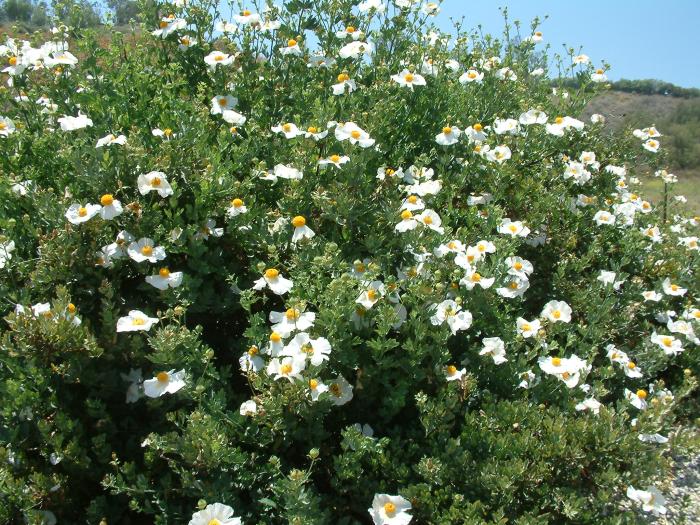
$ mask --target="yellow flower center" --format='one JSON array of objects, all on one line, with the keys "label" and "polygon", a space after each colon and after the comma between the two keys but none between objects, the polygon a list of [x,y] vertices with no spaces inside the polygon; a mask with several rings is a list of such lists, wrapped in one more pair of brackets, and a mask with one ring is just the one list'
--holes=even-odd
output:
[{"label": "yellow flower center", "polygon": [[302,216],[296,216],[292,219],[292,223],[295,228],[303,227],[306,223],[306,219]]},{"label": "yellow flower center", "polygon": [[444,126],[442,132],[444,133],[442,134],[448,135],[452,133],[452,128],[448,126]]},{"label": "yellow flower center", "polygon": [[518,288],[518,283],[516,281],[512,281],[509,283],[509,287],[514,290]]},{"label": "yellow flower center", "polygon": [[228,103],[226,98],[222,97],[218,99],[218,104],[222,107],[226,106],[227,104]]},{"label": "yellow flower center", "polygon": [[662,344],[667,347],[671,347],[673,343],[673,342],[672,338],[668,337],[663,337],[662,340]]},{"label": "yellow flower center", "polygon": [[448,375],[452,376],[453,375],[457,372],[457,370],[456,366],[452,365],[448,365],[446,370]]},{"label": "yellow flower center", "polygon": [[596,74],[601,75],[605,72],[601,69],[597,69],[596,72]]},{"label": "yellow flower center", "polygon": [[168,268],[166,267],[164,267],[159,269],[159,276],[163,278],[167,278],[170,276],[170,272]]},{"label": "yellow flower center", "polygon": [[561,365],[561,359],[557,357],[553,357],[555,358],[552,358],[551,363],[553,366],[557,367]]},{"label": "yellow flower center", "polygon": [[287,375],[291,373],[292,371],[292,365],[287,363],[285,364],[283,364],[280,368],[280,373],[283,375]]},{"label": "yellow flower center", "polygon": [[351,34],[355,32],[356,31],[354,27],[353,26],[349,26],[346,28],[346,32]]},{"label": "yellow flower center", "polygon": [[251,12],[249,10],[245,10],[241,12],[242,16],[246,17],[251,15]]},{"label": "yellow flower center", "polygon": [[293,47],[297,45],[297,41],[294,39],[289,39],[288,42],[288,47]]},{"label": "yellow flower center", "polygon": [[207,525],[221,525],[221,523],[218,519],[214,518],[208,521]]},{"label": "yellow flower center", "polygon": [[339,155],[335,154],[330,156],[330,160],[334,163],[336,163],[336,164],[340,162],[341,158]]},{"label": "yellow flower center", "polygon": [[149,245],[144,245],[141,249],[141,253],[144,255],[148,257],[152,255],[153,253],[153,247]]},{"label": "yellow flower center", "polygon": [[552,316],[556,319],[559,319],[561,316],[561,311],[559,310],[555,310],[552,312]]},{"label": "yellow flower center", "polygon": [[338,383],[334,383],[330,385],[329,390],[334,396],[339,397],[340,397],[342,393],[341,390],[340,386]]},{"label": "yellow flower center", "polygon": [[359,262],[354,264],[354,268],[356,272],[361,273],[365,272],[366,268],[364,264],[364,263]]},{"label": "yellow flower center", "polygon": [[159,177],[155,176],[157,177],[153,177],[151,181],[151,186],[155,187],[159,187],[161,185],[162,181]]},{"label": "yellow flower center", "polygon": [[627,367],[631,370],[635,369],[636,368],[636,364],[634,362],[630,361],[627,365]]},{"label": "yellow flower center", "polygon": [[478,123],[477,123],[473,125],[473,129],[478,132],[482,131],[483,127],[482,124]]},{"label": "yellow flower center", "polygon": [[265,274],[264,274],[267,279],[274,279],[278,277],[279,275],[279,271],[274,268],[270,268],[265,270]]},{"label": "yellow flower center", "polygon": [[294,321],[298,320],[301,314],[298,309],[293,308],[289,308],[285,313],[285,317],[290,321]]},{"label": "yellow flower center", "polygon": [[217,54],[214,58],[214,60],[218,62],[223,61],[225,57],[224,56],[223,54]]},{"label": "yellow flower center", "polygon": [[531,329],[531,325],[528,323],[524,323],[521,328],[523,332],[524,331],[530,331]]},{"label": "yellow flower center", "polygon": [[105,194],[100,198],[100,203],[104,206],[109,206],[113,204],[114,199],[112,194]]},{"label": "yellow flower center", "polygon": [[159,27],[162,29],[167,27],[168,26],[168,22],[163,20],[161,20],[159,24]]},{"label": "yellow flower center", "polygon": [[535,36],[540,37],[542,37],[542,32],[537,31],[536,33],[535,31]]},{"label": "yellow flower center", "polygon": [[377,299],[378,295],[377,291],[374,289],[369,289],[367,292],[367,296],[370,301],[374,301]]},{"label": "yellow flower center", "polygon": [[164,372],[159,372],[156,377],[159,382],[163,383],[168,382],[169,378],[169,374],[168,373],[163,371]]},{"label": "yellow flower center", "polygon": [[[164,135],[167,137],[169,137],[173,133],[172,129],[168,128],[165,128],[163,131]],[[220,58],[223,59],[223,57]],[[218,58],[217,59],[218,61]]]},{"label": "yellow flower center", "polygon": [[522,263],[520,262],[515,262],[513,267],[514,267],[515,270],[520,271],[523,267]]},{"label": "yellow flower center", "polygon": [[259,353],[259,350],[257,346],[254,345],[250,347],[247,352],[250,357],[253,357]]},{"label": "yellow flower center", "polygon": [[409,73],[404,76],[404,80],[409,83],[413,82],[414,78],[415,78],[413,74]]},{"label": "yellow flower center", "polygon": [[388,502],[384,504],[384,510],[386,514],[390,517],[394,515],[396,511],[396,507],[393,503],[389,502]]},{"label": "yellow flower center", "polygon": [[312,126],[308,128],[307,131],[312,134],[316,134],[318,132],[318,128]]},{"label": "yellow flower center", "polygon": [[509,230],[513,233],[515,233],[517,230],[517,226],[513,224],[512,223],[509,227]]},{"label": "yellow flower center", "polygon": [[429,225],[433,223],[433,221],[432,217],[428,215],[429,216],[425,216],[423,219],[424,224]]},{"label": "yellow flower center", "polygon": [[478,273],[476,272],[472,274],[471,279],[472,282],[479,282],[481,279],[481,275]]},{"label": "yellow flower center", "polygon": [[562,373],[562,378],[566,380],[569,379],[570,375],[570,373],[565,371],[565,372]]},{"label": "yellow flower center", "polygon": [[276,332],[272,332],[270,336],[270,341],[274,343],[279,343],[281,340],[281,336]]},{"label": "yellow flower center", "polygon": [[562,124],[564,120],[563,117],[559,116],[555,118],[555,123],[558,124]]},{"label": "yellow flower center", "polygon": [[69,303],[67,306],[67,311],[71,314],[75,314],[75,313],[77,309],[75,305],[73,303]]},{"label": "yellow flower center", "polygon": [[87,209],[84,207],[80,207],[78,210],[78,214],[80,217],[84,217],[87,216]]},{"label": "yellow flower center", "polygon": [[8,127],[7,126],[4,122],[0,122],[0,130],[4,130]]},{"label": "yellow flower center", "polygon": [[470,70],[467,75],[468,75],[468,78],[473,79],[477,77],[477,72],[472,70]]},{"label": "yellow flower center", "polygon": [[285,123],[282,127],[283,131],[287,133],[291,132],[293,128],[292,129],[292,124],[288,123]]},{"label": "yellow flower center", "polygon": [[181,44],[185,45],[186,46],[190,44],[190,38],[185,36],[180,39]]},{"label": "yellow flower center", "polygon": [[314,379],[310,379],[309,382],[309,386],[311,390],[316,390],[316,387],[317,389],[319,383],[318,380]]},{"label": "yellow flower center", "polygon": [[390,168],[386,168],[385,171],[386,176],[392,176],[396,173],[394,169]]},{"label": "yellow flower center", "polygon": [[414,195],[410,195],[407,200],[408,202],[412,204],[416,204],[418,200],[418,197]]},{"label": "yellow flower center", "polygon": [[241,199],[239,198],[235,198],[231,201],[231,205],[236,208],[241,207],[244,205],[244,201]]},{"label": "yellow flower center", "polygon": [[636,392],[637,397],[638,397],[641,399],[646,399],[648,394],[646,394],[648,393],[644,390],[641,389]]},{"label": "yellow flower center", "polygon": [[672,291],[676,292],[679,288],[678,285],[674,284],[673,283],[670,287]]},{"label": "yellow flower center", "polygon": [[357,130],[353,130],[351,133],[351,137],[356,140],[358,140],[361,136],[361,132]]},{"label": "yellow flower center", "polygon": [[11,56],[9,59],[9,64],[12,66],[16,66],[18,59],[16,56]]},{"label": "yellow flower center", "polygon": [[412,218],[413,215],[412,215],[411,211],[407,210],[405,210],[401,212],[401,217],[403,220],[407,220]]}]

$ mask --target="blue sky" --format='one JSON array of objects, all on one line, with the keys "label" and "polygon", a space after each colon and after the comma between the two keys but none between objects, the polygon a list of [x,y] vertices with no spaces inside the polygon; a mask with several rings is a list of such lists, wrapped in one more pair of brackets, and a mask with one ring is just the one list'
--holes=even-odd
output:
[{"label": "blue sky", "polygon": [[504,22],[498,7],[508,7],[509,18],[522,21],[525,28],[535,16],[550,15],[540,26],[546,40],[556,52],[562,51],[562,44],[575,47],[583,46],[583,50],[597,66],[603,59],[612,65],[612,69],[607,75],[612,79],[626,78],[630,79],[657,78],[685,87],[700,87],[700,0],[499,0],[444,0],[436,22],[446,31],[452,26],[448,19],[465,17],[465,28],[471,28],[481,24],[486,32],[501,34]]}]

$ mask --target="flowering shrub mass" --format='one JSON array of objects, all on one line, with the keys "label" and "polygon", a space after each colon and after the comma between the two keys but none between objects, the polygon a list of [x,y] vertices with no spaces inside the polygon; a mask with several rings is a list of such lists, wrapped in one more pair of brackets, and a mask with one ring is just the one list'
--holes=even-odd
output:
[{"label": "flowering shrub mass", "polygon": [[47,41],[7,40],[1,47],[4,86],[0,95],[0,331],[0,521],[12,523],[368,524],[637,523],[650,513],[663,514],[668,450],[684,450],[694,439],[687,426],[698,415],[699,219],[679,216],[672,201],[649,203],[639,194],[637,172],[664,169],[663,135],[653,127],[612,135],[600,115],[580,121],[583,108],[608,79],[585,55],[564,57],[558,67],[582,87],[553,89],[538,27],[509,26],[504,38],[438,32],[432,22],[440,5],[416,0],[289,0],[282,6],[251,0],[226,21],[208,2],[144,3],[141,28],[125,34],[58,27]]}]

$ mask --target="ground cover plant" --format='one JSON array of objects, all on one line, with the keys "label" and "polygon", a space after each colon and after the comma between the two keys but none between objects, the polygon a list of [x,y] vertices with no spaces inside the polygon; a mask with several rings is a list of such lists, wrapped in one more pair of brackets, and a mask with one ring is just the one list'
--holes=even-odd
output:
[{"label": "ground cover plant", "polygon": [[[4,42],[0,156],[0,521],[13,523],[372,524],[637,523],[665,512],[663,479],[671,453],[698,445],[692,426],[698,414],[698,217],[683,217],[670,195],[652,203],[640,195],[635,171],[640,165],[668,179],[662,131],[652,127],[608,133],[601,115],[579,120],[583,108],[606,84],[606,67],[573,52],[558,65],[548,66],[538,25],[509,25],[502,38],[462,32],[440,34],[431,22],[440,5],[410,0],[291,0],[279,6],[250,0],[225,21],[212,4],[182,1],[141,5],[143,28],[128,35],[57,26],[49,40]],[[552,89],[549,71],[578,81]]]}]

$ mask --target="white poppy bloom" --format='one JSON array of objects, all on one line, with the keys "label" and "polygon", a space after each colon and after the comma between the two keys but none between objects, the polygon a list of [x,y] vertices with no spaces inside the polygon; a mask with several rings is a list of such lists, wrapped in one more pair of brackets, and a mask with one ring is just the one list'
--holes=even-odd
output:
[{"label": "white poppy bloom", "polygon": [[356,144],[364,148],[368,148],[375,144],[375,140],[371,138],[368,133],[353,122],[346,122],[336,126],[334,131],[336,139],[339,141],[349,140],[350,143],[354,145]]},{"label": "white poppy bloom", "polygon": [[254,372],[256,373],[265,368],[265,362],[261,357],[259,348],[253,344],[239,359],[239,364],[241,369],[245,372]]},{"label": "white poppy bloom", "polygon": [[577,356],[573,354],[570,358],[548,357],[542,357],[538,358],[538,364],[541,370],[547,374],[555,376],[560,380],[565,383],[568,388],[574,388],[578,383],[580,379],[580,375],[581,371],[590,371],[591,366]]},{"label": "white poppy bloom", "polygon": [[548,119],[547,115],[543,111],[536,109],[531,109],[526,112],[522,113],[519,117],[519,123],[527,126],[537,124],[546,124]]},{"label": "white poppy bloom", "polygon": [[278,178],[299,180],[303,178],[303,172],[295,168],[281,164],[276,164],[272,170],[262,175],[261,178],[264,180],[268,180],[274,182],[276,182]]},{"label": "white poppy bloom", "polygon": [[177,372],[173,369],[167,372],[163,371],[158,373],[156,376],[143,382],[144,394],[149,397],[156,398],[166,394],[173,394],[186,386],[184,369]]},{"label": "white poppy bloom", "polygon": [[334,154],[324,159],[320,159],[317,163],[321,166],[333,165],[337,168],[341,168],[343,164],[349,162],[350,158],[349,156],[342,156]]},{"label": "white poppy bloom", "polygon": [[461,131],[458,127],[452,126],[445,126],[440,134],[436,135],[435,139],[438,144],[446,146],[455,144],[458,142]]},{"label": "white poppy bloom", "polygon": [[408,512],[412,507],[408,500],[400,496],[393,496],[386,494],[375,494],[372,505],[368,510],[373,521],[374,525],[406,525],[412,520],[412,516]]},{"label": "white poppy bloom", "polygon": [[110,146],[115,144],[120,145],[125,145],[127,141],[126,135],[121,135],[117,136],[113,134],[110,134],[102,138],[97,141],[96,148],[100,148],[106,146]]},{"label": "white poppy bloom", "polygon": [[658,345],[662,349],[666,355],[674,356],[684,351],[684,349],[680,340],[673,336],[665,335],[661,335],[654,331],[651,337],[651,342]]},{"label": "white poppy bloom", "polygon": [[12,257],[12,253],[15,249],[15,241],[8,241],[6,242],[0,242],[0,269],[5,268],[6,264]]},{"label": "white poppy bloom", "polygon": [[71,223],[77,225],[86,222],[99,213],[101,209],[100,205],[88,203],[84,205],[78,204],[72,204],[65,213],[66,219]]},{"label": "white poppy bloom", "polygon": [[525,338],[530,338],[536,336],[541,327],[541,322],[537,319],[530,321],[528,321],[521,317],[517,317],[516,324],[518,334]]},{"label": "white poppy bloom", "polygon": [[278,295],[283,295],[293,288],[293,282],[290,280],[283,277],[276,268],[267,268],[260,279],[256,280],[253,287],[254,290],[261,290],[267,287],[269,287],[272,292]]},{"label": "white poppy bloom", "polygon": [[450,382],[451,381],[460,381],[466,373],[466,368],[458,369],[453,365],[449,365],[445,367],[444,366],[444,370],[446,381]]},{"label": "white poppy bloom", "polygon": [[660,434],[657,433],[653,434],[639,434],[638,439],[643,442],[650,443],[658,443],[662,444],[667,443],[670,439]]},{"label": "white poppy bloom", "polygon": [[598,83],[606,82],[608,79],[603,69],[598,69],[593,73],[591,75],[591,81]]},{"label": "white poppy bloom", "polygon": [[239,198],[235,198],[231,200],[230,206],[227,211],[227,216],[231,218],[246,213],[248,211],[243,200]]},{"label": "white poppy bloom", "polygon": [[643,296],[645,302],[650,301],[656,302],[660,301],[663,297],[663,295],[662,294],[652,290],[650,291],[646,291],[642,292],[642,296]]},{"label": "white poppy bloom", "polygon": [[660,147],[660,142],[654,139],[650,139],[643,143],[643,148],[653,153],[657,153]]},{"label": "white poppy bloom", "polygon": [[328,384],[328,392],[333,403],[337,406],[341,406],[347,404],[353,397],[353,388],[343,376],[339,376]]},{"label": "white poppy bloom", "polygon": [[666,295],[673,296],[683,296],[687,293],[687,289],[681,287],[675,284],[671,283],[670,278],[666,278],[662,283],[663,290]]},{"label": "white poppy bloom", "polygon": [[513,275],[505,286],[497,288],[496,291],[499,295],[505,298],[512,299],[518,297],[522,297],[529,288],[530,284],[528,279]]},{"label": "white poppy bloom", "polygon": [[231,110],[236,107],[238,103],[238,99],[231,95],[218,95],[213,97],[211,101],[211,107],[210,114],[216,115],[217,114],[222,114],[224,111]]},{"label": "white poppy bloom", "polygon": [[58,119],[62,131],[72,131],[82,129],[93,125],[93,121],[85,115],[79,113],[77,117],[68,116],[64,116]]},{"label": "white poppy bloom", "polygon": [[430,319],[431,323],[435,326],[441,325],[446,322],[454,336],[458,331],[468,329],[472,323],[472,316],[470,312],[461,310],[461,307],[454,301],[449,299],[437,304],[433,304],[429,310],[434,312]]},{"label": "white poppy bloom", "polygon": [[302,379],[301,373],[306,368],[306,358],[298,355],[294,357],[285,357],[280,360],[279,358],[274,358],[268,363],[267,370],[268,375],[273,376],[274,380],[287,379],[291,382]]},{"label": "white poppy bloom", "polygon": [[7,137],[16,131],[15,123],[10,119],[4,116],[0,116],[0,137]]},{"label": "white poppy bloom", "polygon": [[319,379],[313,378],[308,381],[309,391],[312,401],[318,401],[321,395],[328,392],[329,388],[326,384],[322,383]]},{"label": "white poppy bloom", "polygon": [[331,87],[333,95],[338,96],[343,95],[346,93],[351,93],[357,89],[357,86],[355,80],[349,78],[349,77],[346,73],[342,73],[338,75],[338,83],[332,85]]},{"label": "white poppy bloom", "polygon": [[502,165],[506,161],[511,158],[512,154],[510,148],[504,145],[500,145],[490,150],[486,153],[486,157],[489,161],[493,162],[497,162]]},{"label": "white poppy bloom", "polygon": [[490,288],[493,284],[496,278],[485,278],[478,272],[473,268],[471,268],[466,271],[464,278],[460,279],[459,284],[465,286],[468,290],[472,290],[475,286],[479,285],[483,289]]},{"label": "white poppy bloom", "polygon": [[616,221],[616,216],[604,210],[600,210],[594,215],[593,219],[598,226],[605,225],[614,225]]},{"label": "white poppy bloom", "polygon": [[152,318],[140,311],[136,310],[131,310],[126,317],[118,318],[116,332],[147,331],[155,324],[159,322],[159,318]]},{"label": "white poppy bloom", "polygon": [[401,86],[406,87],[413,90],[413,86],[422,86],[426,85],[425,79],[422,75],[415,73],[410,72],[408,69],[404,69],[403,71],[398,74],[390,76],[392,80],[397,83]]},{"label": "white poppy bloom", "polygon": [[575,405],[575,410],[580,411],[586,411],[590,410],[593,414],[598,415],[602,404],[594,398],[592,397],[584,400]]},{"label": "white poppy bloom", "polygon": [[339,51],[339,56],[342,58],[356,58],[363,54],[368,56],[372,54],[373,50],[373,44],[366,42],[358,41],[354,41],[349,43],[342,47]]},{"label": "white poppy bloom", "polygon": [[510,119],[495,119],[492,128],[495,133],[499,135],[505,134],[509,134],[516,135],[520,130],[519,123],[517,120],[509,118]]},{"label": "white poppy bloom", "polygon": [[[239,411],[240,415],[245,416],[254,416],[257,412],[257,403],[253,400],[248,400],[243,402],[240,406]],[[202,525],[209,525],[211,522],[211,520],[207,521],[210,516],[206,516],[206,518],[200,522],[198,522]],[[239,518],[233,518],[237,520],[239,525],[241,522]],[[227,523],[219,519],[219,523]],[[229,523],[237,523],[235,522],[229,521]],[[231,509],[231,514],[233,513],[233,509]],[[192,521],[189,522],[192,524]]]},{"label": "white poppy bloom", "polygon": [[167,267],[164,267],[159,270],[158,274],[147,276],[145,279],[147,283],[160,290],[165,290],[169,288],[176,288],[182,284],[183,276],[183,272],[170,272]]},{"label": "white poppy bloom", "polygon": [[204,62],[208,65],[210,71],[214,71],[217,65],[225,66],[232,64],[235,58],[233,55],[226,54],[220,51],[213,51],[204,57]]},{"label": "white poppy bloom", "polygon": [[276,126],[274,126],[270,129],[275,133],[279,133],[284,134],[285,138],[290,139],[295,138],[299,136],[304,135],[304,132],[298,128],[295,124],[291,123],[285,123],[283,124],[279,124]]},{"label": "white poppy bloom", "polygon": [[508,218],[504,218],[501,223],[498,229],[499,233],[512,236],[513,237],[526,237],[530,234],[530,229],[524,225],[521,221],[512,221]]},{"label": "white poppy bloom", "polygon": [[298,43],[295,39],[289,39],[287,42],[287,46],[279,48],[280,53],[283,55],[302,56],[303,52]]},{"label": "white poppy bloom", "polygon": [[493,337],[491,338],[485,338],[482,340],[483,348],[479,353],[479,355],[490,355],[493,359],[494,363],[497,365],[501,364],[507,361],[504,342],[500,337]]},{"label": "white poppy bloom", "polygon": [[440,234],[444,234],[444,229],[441,225],[441,220],[439,216],[435,211],[429,209],[425,209],[421,214],[415,216],[415,220],[421,223],[425,226]]},{"label": "white poppy bloom", "polygon": [[571,317],[572,309],[566,302],[553,300],[547,303],[542,310],[541,317],[545,318],[551,322],[563,322],[567,323],[571,321]]},{"label": "white poppy bloom", "polygon": [[234,15],[233,19],[241,25],[260,25],[261,21],[261,17],[258,13],[254,13],[248,10],[244,10],[238,15]]},{"label": "white poppy bloom", "polygon": [[367,287],[359,296],[356,300],[356,303],[361,305],[368,310],[374,306],[385,293],[385,286],[381,281],[375,280],[367,283]]},{"label": "white poppy bloom", "polygon": [[479,72],[478,70],[473,69],[469,69],[459,77],[458,81],[462,84],[466,84],[474,82],[479,83],[483,81],[484,76],[483,72]]},{"label": "white poppy bloom", "polygon": [[157,191],[161,197],[166,197],[173,194],[173,190],[166,177],[165,173],[158,171],[151,171],[150,173],[144,174],[138,176],[137,183],[138,188],[141,195],[145,195],[152,191]]},{"label": "white poppy bloom", "polygon": [[269,321],[273,323],[272,330],[285,338],[295,331],[305,331],[312,327],[315,321],[316,314],[312,312],[302,312],[296,308],[290,308],[284,312],[271,311],[269,314]]},{"label": "white poppy bloom", "polygon": [[322,131],[318,128],[314,126],[310,126],[304,134],[305,137],[315,139],[313,140],[318,141],[324,138],[328,135],[328,129]]},{"label": "white poppy bloom", "polygon": [[123,209],[122,205],[120,201],[115,199],[112,194],[105,194],[100,198],[100,202],[102,206],[99,212],[100,215],[103,220],[112,220],[119,216],[123,213]]},{"label": "white poppy bloom", "polygon": [[410,210],[403,210],[401,213],[401,221],[395,225],[395,230],[401,232],[405,232],[417,228],[418,222]]},{"label": "white poppy bloom", "polygon": [[198,228],[197,234],[196,232],[193,237],[196,240],[207,240],[210,236],[217,237],[222,237],[224,233],[224,229],[220,227],[216,227],[216,223],[214,219],[208,219],[204,225]]},{"label": "white poppy bloom", "polygon": [[328,340],[322,337],[316,339],[312,339],[307,332],[300,332],[293,337],[280,354],[282,356],[286,356],[295,358],[299,357],[304,359],[308,358],[310,363],[314,366],[320,366],[325,361],[329,359],[329,355],[331,351],[331,346]]},{"label": "white poppy bloom", "polygon": [[292,238],[292,243],[296,243],[303,239],[310,239],[315,236],[315,232],[310,228],[306,224],[306,219],[302,216],[295,216],[291,221],[292,225],[294,226],[294,230]]},{"label": "white poppy bloom", "polygon": [[648,395],[647,391],[640,389],[635,392],[625,389],[624,392],[625,397],[632,405],[639,410],[644,410],[647,408],[647,404],[646,399]]},{"label": "white poppy bloom", "polygon": [[177,31],[184,29],[187,25],[187,20],[180,18],[176,18],[172,16],[167,17],[163,17],[159,23],[159,28],[151,32],[152,35],[157,37],[164,38]]},{"label": "white poppy bloom", "polygon": [[149,238],[142,238],[137,241],[131,242],[127,249],[127,253],[130,258],[135,261],[138,262],[148,261],[152,263],[155,263],[166,258],[166,252],[162,246],[155,246],[155,242]]}]

